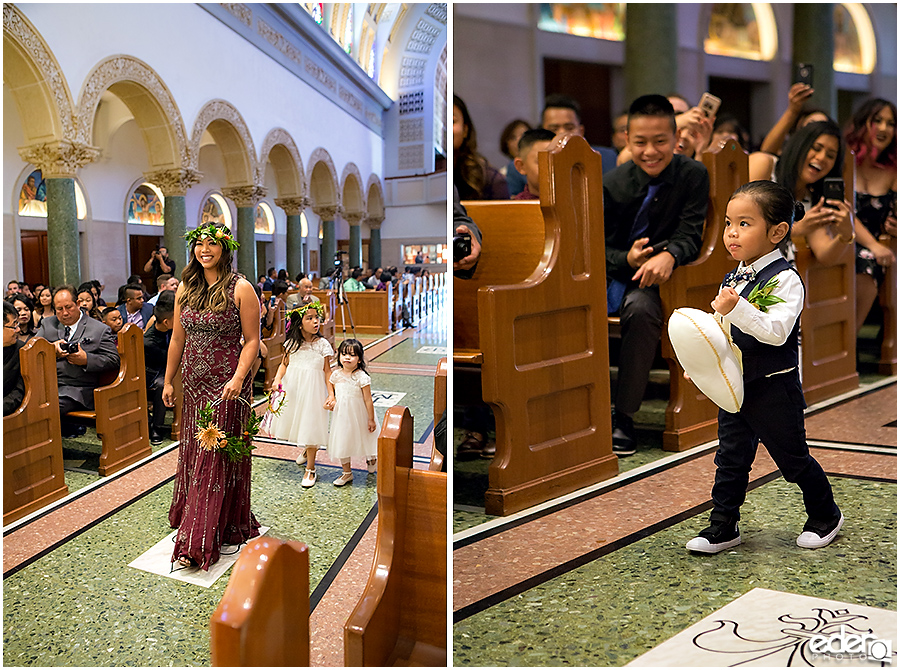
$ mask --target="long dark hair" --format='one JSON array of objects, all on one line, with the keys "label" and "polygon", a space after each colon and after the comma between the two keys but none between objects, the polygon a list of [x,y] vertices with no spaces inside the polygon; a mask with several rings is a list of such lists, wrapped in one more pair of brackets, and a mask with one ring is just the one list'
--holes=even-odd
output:
[{"label": "long dark hair", "polygon": [[[195,256],[195,248],[203,240],[197,239],[190,244],[189,256],[190,260],[182,272],[181,279],[183,290],[180,299],[180,304],[183,308],[186,304],[194,311],[207,310],[214,312],[223,312],[231,302],[228,293],[228,288],[234,274],[232,267],[233,252],[224,244],[215,242],[215,238],[210,238],[221,247],[222,252],[217,268],[218,280],[211,286],[207,284],[202,266]],[[220,228],[225,232],[231,234],[229,230],[221,224],[207,224]]]},{"label": "long dark hair", "polygon": [[477,152],[477,135],[466,105],[459,96],[453,95],[453,106],[458,109],[462,115],[466,133],[461,145],[454,153],[454,183],[457,187],[461,200],[481,199],[486,180],[485,159]]},{"label": "long dark hair", "polygon": [[[364,357],[364,349],[360,341],[351,338],[342,341],[339,346],[337,353],[339,358],[341,355],[347,353],[358,357],[358,365],[357,369],[366,372],[366,365]],[[338,364],[340,365],[340,360],[338,357]]]},{"label": "long dark hair", "polygon": [[795,194],[800,171],[809,151],[817,139],[823,135],[834,136],[838,141],[838,155],[830,172],[808,186],[813,204],[819,201],[823,195],[824,179],[830,177],[842,177],[844,158],[844,146],[839,127],[831,121],[824,121],[811,123],[799,130],[786,142],[775,170],[775,181],[790,190],[791,194]]},{"label": "long dark hair", "polygon": [[[845,134],[847,146],[855,152],[855,158],[857,165],[861,165],[867,157],[871,157],[875,165],[882,168],[895,168],[897,164],[897,137],[896,133],[897,111],[896,106],[889,101],[879,98],[874,98],[867,101],[856,111],[848,124]],[[885,108],[889,108],[893,116],[895,125],[894,134],[890,145],[879,153],[873,145],[873,133],[870,125],[875,116]]]},{"label": "long dark hair", "polygon": [[804,206],[793,198],[793,193],[789,188],[768,180],[760,180],[743,184],[729,197],[729,202],[737,196],[751,197],[759,209],[766,223],[767,229],[784,222],[788,224],[788,232],[777,245],[780,250],[786,251],[791,239],[791,231],[794,223],[802,219],[805,214]]},{"label": "long dark hair", "polygon": [[285,339],[284,344],[285,350],[288,354],[299,349],[306,340],[302,331],[302,320],[307,310],[311,309],[315,310],[320,322],[320,328],[314,335],[311,341],[315,341],[316,338],[323,338],[321,331],[321,326],[324,320],[320,312],[321,303],[317,303],[313,301],[301,305],[287,313],[285,317],[287,320],[285,330]]}]

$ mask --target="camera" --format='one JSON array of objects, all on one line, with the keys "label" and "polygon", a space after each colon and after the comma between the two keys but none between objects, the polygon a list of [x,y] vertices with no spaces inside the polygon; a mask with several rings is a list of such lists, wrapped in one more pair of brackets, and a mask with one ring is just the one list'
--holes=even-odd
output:
[{"label": "camera", "polygon": [[60,347],[63,352],[67,354],[77,353],[79,348],[79,341],[66,342],[64,341],[60,343]]},{"label": "camera", "polygon": [[342,265],[342,256],[348,252],[342,250],[338,250],[335,254],[334,261],[334,267],[338,267]]},{"label": "camera", "polygon": [[471,235],[468,233],[460,233],[453,236],[453,256],[454,262],[458,262],[471,254]]},{"label": "camera", "polygon": [[797,75],[796,79],[798,83],[802,83],[812,87],[813,85],[813,78],[814,66],[809,63],[799,63],[797,66]]}]

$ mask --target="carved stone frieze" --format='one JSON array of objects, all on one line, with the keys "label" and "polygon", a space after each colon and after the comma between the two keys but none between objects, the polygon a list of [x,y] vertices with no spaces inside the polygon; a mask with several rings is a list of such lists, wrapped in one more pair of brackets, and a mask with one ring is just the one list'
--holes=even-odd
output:
[{"label": "carved stone frieze", "polygon": [[447,3],[431,3],[426,10],[426,14],[443,24],[446,25],[447,21]]},{"label": "carved stone frieze", "polygon": [[237,207],[256,207],[262,198],[264,198],[267,192],[267,188],[257,185],[247,185],[243,186],[222,188],[222,194],[233,201]]},{"label": "carved stone frieze", "polygon": [[305,208],[310,206],[311,202],[308,197],[295,197],[293,198],[277,198],[273,201],[276,205],[285,211],[286,215],[291,216],[299,216]]},{"label": "carved stone frieze", "polygon": [[4,35],[17,43],[33,62],[50,90],[59,120],[63,137],[70,140],[76,138],[76,125],[74,105],[59,64],[44,41],[31,24],[13,3],[3,3],[3,19]]},{"label": "carved stone frieze", "polygon": [[241,3],[218,3],[249,28],[252,24],[252,10],[247,4]]},{"label": "carved stone frieze", "polygon": [[100,155],[100,149],[84,144],[75,143],[65,140],[51,142],[25,146],[18,148],[18,153],[23,160],[40,168],[44,178],[73,178],[78,169],[96,160]]},{"label": "carved stone frieze", "polygon": [[160,188],[165,196],[185,196],[188,189],[201,181],[203,174],[193,169],[185,168],[176,168],[178,169],[162,170],[145,174],[145,179],[149,182],[154,184]]},{"label": "carved stone frieze", "polygon": [[190,160],[189,146],[183,120],[171,93],[156,72],[145,63],[130,56],[118,55],[109,58],[102,62],[92,71],[84,85],[77,115],[77,138],[86,145],[93,136],[93,124],[101,96],[114,84],[121,81],[128,81],[136,83],[145,88],[163,110],[168,124],[174,136],[176,145],[172,153],[180,159],[180,167],[196,167]]},{"label": "carved stone frieze", "polygon": [[299,65],[303,65],[301,52],[283,35],[260,18],[257,21],[257,31],[262,37],[280,52]]}]

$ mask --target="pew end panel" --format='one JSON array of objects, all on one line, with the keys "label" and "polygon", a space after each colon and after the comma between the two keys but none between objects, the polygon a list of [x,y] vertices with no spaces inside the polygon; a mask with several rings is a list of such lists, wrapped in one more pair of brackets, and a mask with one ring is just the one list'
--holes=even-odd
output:
[{"label": "pew end panel", "polygon": [[344,627],[345,666],[433,665],[439,667],[447,665],[446,617],[447,601],[446,515],[447,511],[447,474],[412,469],[412,418],[407,408],[395,406],[386,413],[379,439],[378,520],[375,555],[364,592]]},{"label": "pew end panel", "polygon": [[749,179],[748,155],[732,140],[716,153],[705,153],[702,157],[710,178],[710,191],[709,206],[698,256],[694,261],[676,269],[671,279],[659,287],[664,316],[661,351],[668,364],[670,376],[670,390],[666,413],[666,423],[663,435],[663,448],[668,451],[683,451],[717,438],[718,408],[691,382],[685,379],[668,336],[667,323],[674,310],[681,307],[692,307],[707,312],[711,311],[710,303],[717,295],[722,278],[737,265],[722,243],[726,207],[732,193]]},{"label": "pew end panel", "polygon": [[210,627],[211,665],[216,666],[239,666],[284,667],[309,666],[310,654],[309,619],[309,554],[306,544],[263,536],[251,540],[239,556],[223,596],[211,618]]},{"label": "pew end panel", "polygon": [[4,454],[3,473],[3,524],[7,525],[67,495],[69,491],[64,478],[62,445],[55,347],[43,338],[33,338],[20,351],[20,368],[25,384],[25,393],[22,403],[16,411],[3,418],[3,450]]},{"label": "pew end panel", "polygon": [[[436,428],[447,408],[447,379],[448,361],[446,357],[442,357],[438,363],[435,374],[434,383],[434,425]],[[432,471],[441,471],[445,457],[438,451],[435,443],[432,450],[431,461],[428,469]],[[436,434],[434,438],[436,440]]]}]

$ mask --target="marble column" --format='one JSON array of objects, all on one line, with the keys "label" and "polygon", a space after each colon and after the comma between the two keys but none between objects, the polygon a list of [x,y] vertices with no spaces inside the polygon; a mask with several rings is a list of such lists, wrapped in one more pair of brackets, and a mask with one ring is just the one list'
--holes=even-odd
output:
[{"label": "marble column", "polygon": [[176,262],[176,276],[180,277],[181,271],[185,268],[188,261],[187,254],[188,244],[184,237],[187,227],[186,205],[185,200],[187,189],[196,184],[202,179],[202,174],[195,170],[187,168],[175,168],[145,174],[145,179],[160,188],[165,198],[164,211],[164,245],[167,249],[169,256]]},{"label": "marble column", "polygon": [[665,95],[669,94],[678,80],[677,55],[677,27],[676,5],[672,3],[628,3],[625,42],[625,85],[626,107],[639,96],[654,93]]},{"label": "marble column", "polygon": [[222,189],[223,195],[235,202],[237,209],[237,229],[235,237],[240,246],[236,251],[237,263],[237,270],[251,281],[257,280],[255,227],[256,207],[266,193],[266,188],[256,185],[248,185]]},{"label": "marble column", "polygon": [[[814,93],[807,103],[808,106],[821,108],[827,111],[831,117],[836,118],[837,100],[833,67],[834,52],[833,3],[812,3],[810,4],[794,4],[793,39],[793,62],[795,68],[797,63],[808,63],[814,65],[813,83]],[[796,73],[792,73],[792,82],[796,80]]]},{"label": "marble column", "polygon": [[380,231],[383,220],[383,217],[379,218],[368,217],[367,222],[370,230],[369,251],[369,268],[376,269],[382,266],[381,233]]},{"label": "marble column", "polygon": [[320,277],[327,269],[332,268],[337,248],[335,229],[335,218],[340,212],[340,207],[337,205],[314,206],[313,211],[322,219],[322,235],[320,261]]},{"label": "marble column", "polygon": [[293,198],[277,198],[274,203],[285,211],[287,218],[286,241],[286,259],[288,275],[292,281],[303,270],[304,264],[303,260],[301,211],[309,204],[309,199],[304,197],[297,197]]},{"label": "marble column", "polygon": [[364,212],[352,212],[344,214],[344,219],[349,223],[349,263],[350,267],[362,267],[362,238],[361,223],[365,216]]},{"label": "marble column", "polygon": [[74,179],[77,169],[95,160],[100,154],[99,150],[90,146],[65,140],[58,140],[19,148],[18,153],[23,160],[36,166],[41,170],[47,186],[47,213],[49,281],[52,286],[67,284],[77,286],[82,282],[80,255],[80,248]]}]

